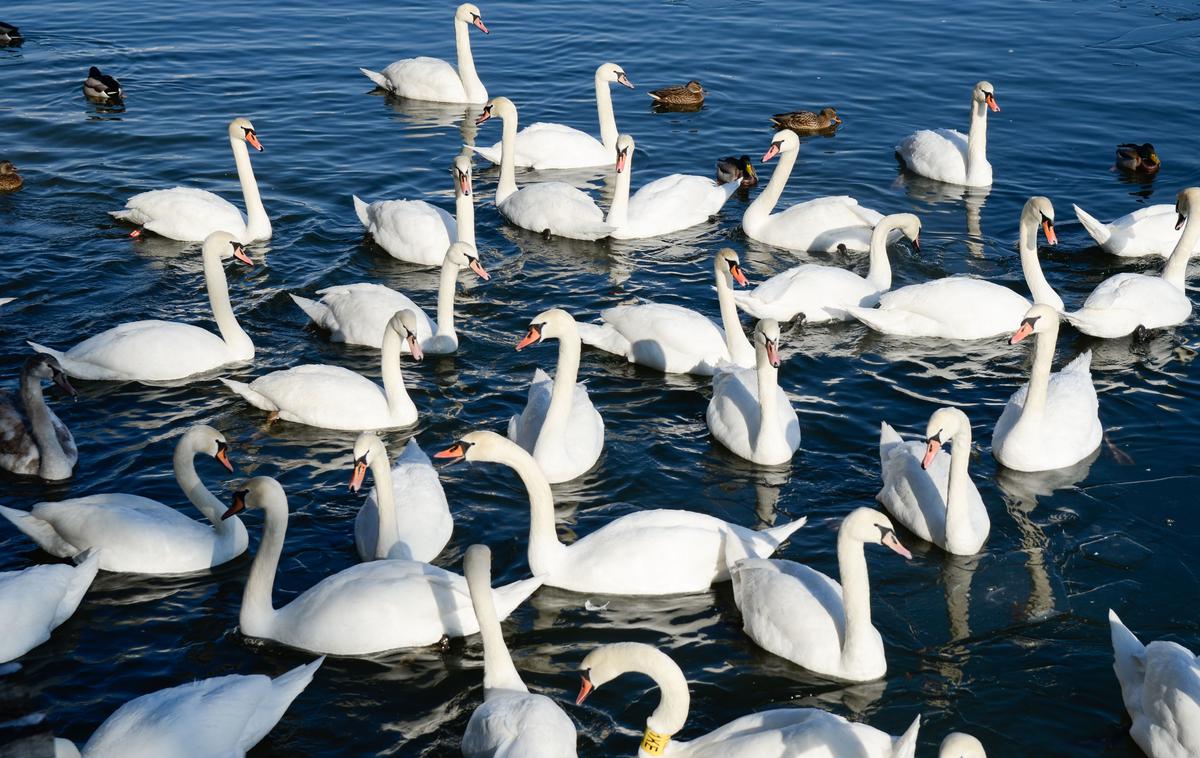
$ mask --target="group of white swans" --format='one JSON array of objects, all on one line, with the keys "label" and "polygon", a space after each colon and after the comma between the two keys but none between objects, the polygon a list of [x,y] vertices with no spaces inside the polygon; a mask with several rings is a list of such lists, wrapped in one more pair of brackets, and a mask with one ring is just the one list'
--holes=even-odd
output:
[{"label": "group of white swans", "polygon": [[[463,576],[433,565],[453,534],[454,518],[432,461],[412,438],[393,464],[378,430],[410,426],[419,418],[401,373],[401,358],[454,353],[460,345],[454,322],[455,288],[463,268],[487,280],[476,246],[470,152],[453,159],[455,215],[422,200],[353,201],[359,219],[378,245],[400,260],[442,268],[434,320],[404,294],[375,283],[341,284],[293,300],[333,340],[381,349],[382,386],[341,366],[303,365],[226,386],[274,418],[323,428],[360,431],[352,452],[351,488],[358,492],[370,472],[375,485],[355,519],[353,539],[361,563],[327,577],[278,609],[271,596],[287,533],[288,498],[276,479],[250,478],[226,507],[203,483],[193,461],[202,453],[233,471],[224,435],[197,424],[179,437],[172,466],[183,495],[209,522],[199,523],[166,504],[128,493],[97,494],[0,512],[47,553],[76,561],[0,574],[0,609],[7,620],[0,661],[12,661],[46,640],[74,612],[99,570],[164,576],[208,570],[248,551],[248,534],[238,514],[261,509],[265,524],[243,593],[240,632],[323,656],[280,677],[224,676],[151,693],[121,706],[81,750],[87,756],[241,755],[265,736],[312,679],[326,655],[365,655],[480,633],[484,648],[484,700],[469,721],[461,746],[466,756],[575,756],[577,729],[558,703],[526,688],[507,651],[499,623],[542,585],[588,594],[659,595],[705,591],[715,582],[730,581],[745,631],[762,648],[832,680],[867,681],[885,676],[884,642],[872,622],[865,545],[882,545],[909,559],[891,521],[951,554],[974,555],[988,539],[989,513],[968,472],[973,428],[965,413],[952,406],[934,411],[920,440],[905,441],[883,422],[879,442],[884,514],[860,507],[845,517],[837,536],[838,581],[800,563],[770,557],[805,519],[757,531],[704,514],[681,510],[644,510],[621,516],[568,545],[556,533],[552,484],[576,479],[596,466],[604,446],[604,422],[577,376],[584,344],[660,371],[713,377],[706,424],[719,443],[755,465],[786,465],[800,446],[800,418],[780,384],[780,321],[858,321],[887,334],[961,340],[1037,335],[1030,380],[1012,395],[995,426],[991,449],[1001,464],[1021,472],[1069,467],[1095,451],[1103,438],[1088,353],[1051,372],[1061,317],[1087,334],[1106,337],[1183,323],[1192,310],[1183,286],[1188,259],[1200,242],[1200,188],[1181,191],[1174,206],[1153,206],[1106,226],[1075,208],[1089,233],[1113,254],[1167,256],[1161,276],[1118,273],[1069,314],[1038,262],[1038,230],[1054,245],[1054,209],[1045,197],[1031,197],[1020,214],[1019,256],[1031,299],[993,282],[958,275],[893,290],[887,245],[894,231],[918,246],[920,220],[908,213],[884,216],[847,197],[816,198],[773,214],[801,144],[792,131],[776,133],[762,159],[781,163],[741,221],[748,237],[789,250],[870,252],[866,277],[833,266],[799,265],[743,292],[748,280],[733,249],[720,249],[712,264],[721,324],[681,306],[645,302],[606,309],[598,323],[579,323],[561,308],[537,314],[515,349],[558,340],[555,377],[536,370],[525,408],[509,421],[507,436],[473,430],[435,457],[508,465],[528,491],[528,578],[492,589],[490,551],[479,544],[466,550]],[[581,239],[652,237],[707,222],[740,185],[678,173],[649,183],[630,196],[634,141],[617,130],[608,85],[633,86],[621,67],[606,62],[594,76],[601,138],[554,123],[518,128],[516,107],[506,97],[489,98],[470,56],[469,26],[488,32],[478,7],[463,3],[454,14],[458,67],[430,58],[403,59],[368,78],[407,99],[486,104],[478,121],[503,120],[501,142],[473,152],[501,166],[494,205],[507,220],[528,230]],[[189,381],[255,358],[255,347],[234,314],[223,265],[229,257],[253,266],[244,246],[272,235],[246,148],[264,149],[251,122],[239,117],[228,128],[247,213],[209,192],[184,187],[140,193],[111,215],[166,238],[199,242],[210,306],[219,335],[189,324],[146,320],[113,327],[62,352],[38,345],[21,375],[20,405],[0,402],[0,468],[52,481],[70,478],[78,455],[73,438],[41,395],[45,380],[73,393],[67,376],[88,380]],[[618,642],[595,649],[581,662],[580,704],[594,689],[628,671],[648,674],[662,693],[638,748],[642,756],[914,756],[920,718],[899,738],[811,707],[753,713],[687,742],[673,739],[687,724],[689,701],[687,678],[669,656],[648,645]],[[1137,743],[1151,756],[1180,756],[1200,753],[1199,672],[1195,656],[1174,642],[1141,643],[1109,612],[1116,670]],[[918,131],[896,147],[909,170],[943,182],[984,187],[993,181],[985,145],[988,110],[999,111],[991,83],[974,87],[970,131]],[[572,168],[612,164],[617,190],[607,214],[586,194],[563,181],[516,185],[515,168]],[[953,732],[939,749],[944,758],[985,755],[978,739]],[[760,319],[748,339],[738,309]],[[59,739],[58,755],[78,755],[76,746]]]}]

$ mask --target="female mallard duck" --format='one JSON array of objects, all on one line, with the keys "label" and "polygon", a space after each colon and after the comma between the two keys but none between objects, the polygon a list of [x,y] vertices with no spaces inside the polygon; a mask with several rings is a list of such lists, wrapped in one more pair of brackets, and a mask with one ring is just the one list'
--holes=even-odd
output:
[{"label": "female mallard duck", "polygon": [[74,397],[76,393],[58,361],[49,355],[38,354],[27,359],[21,373],[20,386],[21,409],[16,405],[7,393],[0,393],[0,468],[19,475],[36,476],[49,481],[55,481],[69,478],[78,459],[76,444],[70,431],[44,401],[42,381],[48,379]]},{"label": "female mallard duck", "polygon": [[1132,143],[1125,143],[1117,146],[1116,167],[1123,171],[1141,174],[1156,174],[1161,167],[1161,163],[1152,144],[1144,143],[1140,145]]},{"label": "female mallard duck", "polygon": [[716,182],[721,185],[739,180],[741,187],[752,187],[758,185],[758,178],[748,154],[739,157],[731,156],[719,159],[716,164]]},{"label": "female mallard duck", "polygon": [[12,192],[20,189],[23,185],[23,180],[17,171],[14,165],[9,161],[0,161],[0,192]]},{"label": "female mallard duck", "polygon": [[650,96],[658,103],[675,106],[698,106],[702,104],[705,96],[705,91],[697,80],[691,80],[686,85],[666,87],[648,92]]},{"label": "female mallard duck", "polygon": [[808,111],[798,111],[776,114],[770,118],[775,129],[789,129],[800,132],[812,132],[830,129],[842,123],[833,107],[827,107],[816,113]]},{"label": "female mallard duck", "polygon": [[97,67],[91,66],[83,86],[83,92],[86,98],[93,102],[105,104],[110,103],[120,103],[123,99],[123,91],[118,80],[111,76],[103,74]]},{"label": "female mallard duck", "polygon": [[0,22],[0,45],[19,45],[24,41],[23,37],[17,27],[7,23]]}]

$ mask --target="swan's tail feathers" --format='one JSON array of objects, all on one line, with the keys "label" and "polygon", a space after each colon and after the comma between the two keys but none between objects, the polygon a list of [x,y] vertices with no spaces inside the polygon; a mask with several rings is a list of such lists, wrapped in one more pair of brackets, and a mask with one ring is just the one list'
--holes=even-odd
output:
[{"label": "swan's tail feathers", "polygon": [[66,541],[59,535],[51,524],[27,512],[11,508],[0,506],[0,515],[6,518],[19,530],[35,542],[41,549],[57,557],[68,558],[80,553],[79,549]]},{"label": "swan's tail feathers", "polygon": [[356,195],[352,195],[352,198],[356,214],[364,228],[369,228],[370,224],[369,213],[369,205]]},{"label": "swan's tail feathers", "polygon": [[133,218],[132,218],[134,211],[127,208],[115,211],[109,211],[108,214],[115,219],[121,221],[128,221],[133,222]]},{"label": "swan's tail feathers", "polygon": [[501,154],[499,149],[494,146],[488,147],[480,147],[468,145],[469,148],[478,155],[494,164],[499,164],[501,161]]},{"label": "swan's tail feathers", "polygon": [[320,302],[289,293],[289,295],[293,301],[310,319],[314,323],[319,326],[327,329],[331,329],[330,322],[332,316],[332,312],[327,306]]},{"label": "swan's tail feathers", "polygon": [[77,566],[71,581],[58,605],[55,615],[55,625],[61,624],[73,615],[93,581],[100,567],[99,562],[100,548],[90,548],[74,556]]},{"label": "swan's tail feathers", "polygon": [[1060,373],[1078,373],[1090,376],[1090,369],[1092,357],[1091,351],[1087,350],[1078,356],[1060,370]]},{"label": "swan's tail feathers", "polygon": [[1108,614],[1114,659],[1113,665],[1127,708],[1131,713],[1141,709],[1140,696],[1145,674],[1145,647],[1138,639],[1122,622],[1114,611],[1110,609]]},{"label": "swan's tail feathers", "polygon": [[617,227],[600,221],[599,223],[587,224],[571,229],[569,234],[560,235],[569,238],[590,241],[595,241],[608,237],[615,231]]},{"label": "swan's tail feathers", "polygon": [[362,68],[358,69],[378,87],[386,90],[391,91],[391,86],[386,78],[381,73]]},{"label": "swan's tail feathers", "polygon": [[885,421],[881,421],[879,450],[881,467],[885,465],[889,454],[892,448],[898,444],[903,444],[903,440],[897,432]]},{"label": "swan's tail feathers", "polygon": [[270,399],[255,390],[248,384],[227,379],[221,377],[220,381],[251,404],[257,408],[271,412],[275,412],[279,410],[278,406]]},{"label": "swan's tail feathers", "polygon": [[323,656],[310,663],[300,666],[281,675],[272,681],[269,694],[260,700],[245,727],[239,745],[243,751],[247,751],[263,739],[281,719],[294,700],[304,691],[311,682],[317,670],[325,660]]},{"label": "swan's tail feathers", "polygon": [[760,534],[767,536],[774,544],[767,553],[756,556],[766,558],[777,549],[779,545],[787,539],[795,532],[804,526],[807,521],[807,517],[802,517],[794,521],[766,529],[761,531]]},{"label": "swan's tail feathers", "polygon": [[533,577],[497,587],[493,590],[497,619],[503,621],[544,583],[544,577]]},{"label": "swan's tail feathers", "polygon": [[936,336],[936,324],[925,317],[904,311],[856,306],[847,306],[846,312],[871,329],[883,333],[904,336]]},{"label": "swan's tail feathers", "polygon": [[916,750],[921,717],[917,715],[906,731],[899,737],[894,740],[891,754],[893,758],[914,758]]},{"label": "swan's tail feathers", "polygon": [[724,535],[723,548],[723,557],[726,570],[729,571],[732,578],[735,567],[742,561],[750,557],[745,545],[739,537],[737,533],[731,530],[726,530]]},{"label": "swan's tail feathers", "polygon": [[766,305],[751,292],[734,290],[732,293],[736,304],[739,309],[748,315],[756,319],[772,318],[762,306]]},{"label": "swan's tail feathers", "polygon": [[36,352],[49,355],[53,357],[66,369],[69,362],[64,353],[31,341],[26,342]]},{"label": "swan's tail feathers", "polygon": [[80,758],[81,754],[75,744],[63,738],[54,738],[53,742],[54,754],[54,758]]},{"label": "swan's tail feathers", "polygon": [[579,337],[583,343],[601,350],[628,358],[631,353],[631,343],[622,334],[609,324],[604,323],[596,324],[579,322],[578,327]]},{"label": "swan's tail feathers", "polygon": [[1110,238],[1112,233],[1108,226],[1085,211],[1077,205],[1073,205],[1076,216],[1089,235],[1100,245],[1104,245]]}]

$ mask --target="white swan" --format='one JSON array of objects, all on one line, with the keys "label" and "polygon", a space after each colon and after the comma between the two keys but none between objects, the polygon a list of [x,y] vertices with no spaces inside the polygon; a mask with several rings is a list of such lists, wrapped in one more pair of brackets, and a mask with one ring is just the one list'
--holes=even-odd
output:
[{"label": "white swan", "polygon": [[483,644],[484,702],[473,711],[463,736],[461,748],[464,758],[571,758],[576,755],[576,728],[570,718],[555,701],[544,695],[529,692],[513,663],[504,639],[491,592],[491,552],[485,545],[472,545],[463,557],[464,571]]},{"label": "white swan", "polygon": [[872,624],[869,584],[864,544],[882,544],[909,560],[912,554],[900,544],[888,517],[868,508],[857,508],[844,519],[837,535],[837,556],[841,583],[803,564],[785,560],[743,559],[736,543],[728,554],[735,602],[741,612],[745,631],[759,646],[820,675],[844,681],[866,681],[878,679],[886,674],[886,660],[882,638]]},{"label": "white swan", "polygon": [[17,571],[0,572],[0,618],[4,618],[4,635],[0,636],[0,664],[12,661],[49,640],[52,632],[73,615],[93,581],[99,568],[98,550],[78,555],[79,565],[40,565]]},{"label": "white swan", "polygon": [[63,353],[32,342],[27,343],[35,350],[55,357],[69,376],[88,380],[169,381],[185,379],[232,364],[250,361],[255,355],[254,345],[237,320],[230,303],[228,285],[221,258],[223,251],[232,248],[234,257],[246,265],[254,265],[240,244],[229,232],[217,231],[205,238],[202,254],[204,275],[210,305],[220,336],[194,325],[158,320],[144,320],[119,325],[87,339]]},{"label": "white swan", "polygon": [[551,309],[534,317],[526,334],[515,347],[518,351],[549,338],[559,340],[556,374],[553,380],[540,368],[536,369],[530,387],[526,405],[520,413],[510,417],[507,437],[530,453],[550,483],[560,483],[575,479],[594,467],[602,451],[604,442],[604,422],[592,403],[585,384],[576,382],[580,358],[581,345],[575,320],[563,309]]},{"label": "white swan", "polygon": [[629,361],[668,373],[687,373],[710,376],[723,361],[746,367],[755,365],[755,351],[744,333],[732,295],[734,282],[748,284],[737,254],[731,248],[722,248],[714,257],[714,274],[722,327],[718,327],[707,317],[691,309],[673,305],[653,303],[617,306],[602,311],[600,324],[578,324],[579,335],[585,344],[624,357]]},{"label": "white swan", "polygon": [[[990,532],[990,519],[981,497],[968,472],[972,437],[969,418],[958,408],[946,407],[934,412],[928,422],[924,441],[904,442],[890,425],[881,422],[879,450],[883,486],[876,498],[894,519],[914,534],[952,554],[974,556],[981,548]],[[942,448],[952,441],[953,445],[950,455]]]},{"label": "white swan", "polygon": [[[123,210],[109,212],[115,219],[131,223],[164,237],[182,241],[203,241],[216,231],[228,232],[243,244],[271,238],[272,227],[263,205],[246,144],[261,152],[263,147],[251,122],[243,117],[230,122],[228,132],[246,210],[245,216],[230,202],[209,191],[183,187],[139,193],[128,200]],[[135,230],[131,236],[139,236],[140,230]]]},{"label": "white swan", "polygon": [[945,737],[940,745],[938,754],[939,758],[987,758],[986,752],[981,742],[973,736],[965,733],[957,732],[951,732]]},{"label": "white swan", "polygon": [[[83,747],[82,758],[191,758],[195,756],[220,756],[224,758],[241,758],[275,727],[292,703],[306,688],[325,659],[321,658],[291,670],[274,679],[264,675],[230,675],[200,680],[150,693],[126,702],[104,721]],[[67,740],[55,739],[56,756],[81,756],[80,752]]]},{"label": "white swan", "polygon": [[58,361],[52,356],[39,353],[27,358],[21,372],[19,390],[21,408],[17,407],[7,392],[0,392],[0,468],[19,475],[35,476],[48,481],[58,481],[70,478],[78,459],[78,451],[72,433],[47,404],[42,389],[42,382],[47,379],[74,397],[76,393]]},{"label": "white swan", "polygon": [[766,187],[744,212],[742,226],[748,238],[786,249],[808,251],[868,251],[873,227],[884,217],[880,213],[860,206],[854,198],[843,196],[821,197],[794,205],[776,214],[772,214],[796,162],[800,141],[797,135],[788,129],[776,133],[761,161],[766,162],[779,155],[780,161]]},{"label": "white swan", "polygon": [[355,543],[360,560],[365,561],[392,558],[429,562],[439,555],[450,539],[453,529],[453,519],[437,472],[414,438],[410,439],[392,469],[384,444],[374,432],[362,432],[356,440],[353,452],[354,465],[350,488],[354,492],[359,492],[369,467],[376,483],[355,519]]},{"label": "white swan", "polygon": [[[384,560],[359,563],[323,579],[277,610],[272,604],[272,590],[287,528],[288,506],[286,495],[277,481],[269,477],[256,477],[235,493],[227,518],[251,507],[264,510],[265,527],[245,588],[239,619],[240,631],[248,637],[272,640],[295,648],[333,655],[356,656],[437,643],[445,637],[464,637],[479,631],[465,578],[430,564],[405,560]],[[535,577],[493,589],[495,603],[503,620],[543,582]]]},{"label": "white swan", "polygon": [[1200,659],[1188,649],[1174,642],[1159,640],[1144,646],[1110,608],[1109,619],[1115,671],[1120,686],[1125,707],[1132,721],[1130,734],[1139,747],[1151,758],[1186,758],[1200,754]]},{"label": "white swan", "polygon": [[901,213],[886,216],[876,224],[871,234],[869,269],[866,278],[840,267],[812,264],[802,264],[775,275],[748,292],[734,292],[734,299],[740,309],[758,319],[770,318],[786,322],[801,314],[806,324],[853,319],[845,309],[849,306],[872,307],[878,303],[880,295],[891,288],[892,273],[887,251],[888,236],[893,229],[901,231],[919,252],[920,220],[913,214]]},{"label": "white swan", "polygon": [[[329,330],[332,341],[382,348],[387,325],[397,311],[408,310],[415,315],[415,335],[423,353],[431,355],[442,355],[456,352],[459,343],[454,320],[454,300],[459,271],[468,268],[486,282],[490,278],[472,244],[460,241],[452,244],[444,254],[437,296],[436,321],[432,320],[406,295],[381,284],[359,283],[329,287],[318,291],[319,302],[291,294],[292,299],[317,326]],[[411,352],[406,340],[401,346],[403,352]]]},{"label": "white swan", "polygon": [[763,319],[755,327],[756,368],[742,368],[728,364],[719,367],[713,377],[713,395],[707,407],[706,419],[709,430],[720,443],[740,457],[760,465],[777,465],[787,463],[799,447],[801,436],[798,416],[784,390],[778,386],[779,346],[780,332],[775,320]]},{"label": "white swan", "polygon": [[690,708],[690,695],[687,681],[681,669],[669,656],[650,645],[627,642],[604,645],[590,652],[580,664],[582,680],[576,703],[581,704],[592,691],[625,673],[640,673],[651,678],[660,691],[659,703],[648,719],[637,756],[677,756],[681,758],[815,758],[853,756],[857,758],[914,758],[920,723],[919,715],[901,737],[895,738],[868,725],[850,722],[840,716],[814,708],[785,708],[768,710],[743,716],[693,740],[676,742],[672,737],[686,726]]},{"label": "white swan", "polygon": [[1186,289],[1186,272],[1191,253],[1200,241],[1200,217],[1200,194],[1200,187],[1183,189],[1178,195],[1175,208],[1177,215],[1176,229],[1183,228],[1183,232],[1159,276],[1136,273],[1119,273],[1101,282],[1089,296],[1079,310],[1065,314],[1066,319],[1081,332],[1095,337],[1112,338],[1128,335],[1140,329],[1164,328],[1181,324],[1190,319],[1192,304]]},{"label": "white swan", "polygon": [[232,473],[224,435],[209,426],[197,425],[186,430],[175,446],[173,465],[176,482],[190,503],[207,518],[209,523],[198,522],[166,504],[137,495],[124,493],[101,494],[36,504],[29,513],[1,506],[0,513],[44,550],[57,557],[71,557],[87,549],[102,548],[99,567],[107,571],[158,575],[177,574],[206,570],[231,560],[246,551],[249,537],[239,519],[221,521],[224,508],[199,477],[192,458],[201,453],[212,456]]},{"label": "white swan", "polygon": [[987,112],[989,108],[997,113],[1000,109],[995,100],[993,87],[988,81],[980,81],[973,89],[970,126],[968,136],[952,129],[920,130],[906,137],[894,150],[908,169],[916,174],[946,183],[976,187],[990,186],[992,182],[992,168],[986,157]]},{"label": "white swan", "polygon": [[450,103],[485,103],[489,96],[476,71],[470,44],[468,25],[473,25],[485,34],[489,33],[482,20],[479,8],[471,3],[463,3],[457,7],[454,18],[457,70],[441,59],[422,57],[394,61],[380,73],[362,68],[358,69],[378,86],[400,97],[416,100]]},{"label": "white swan", "polygon": [[[1174,205],[1164,203],[1141,208],[1107,224],[1098,220],[1077,205],[1073,205],[1076,216],[1087,232],[1103,250],[1111,254],[1124,257],[1156,256],[1168,258],[1178,243],[1181,233],[1177,227],[1177,211]],[[1200,239],[1191,251],[1191,256],[1200,253]]]},{"label": "white swan", "polygon": [[[604,63],[596,69],[594,80],[596,101],[600,132],[600,140],[580,130],[557,123],[537,122],[523,129],[515,136],[514,166],[538,170],[584,168],[610,165],[616,148],[618,133],[611,100],[610,83],[618,83],[630,89],[634,88],[621,67],[614,63]],[[498,142],[489,148],[471,148],[479,155],[494,164],[500,164],[502,159],[502,142]]]},{"label": "white swan", "polygon": [[992,446],[994,457],[1007,468],[1025,472],[1047,471],[1068,467],[1089,456],[1101,443],[1103,431],[1098,414],[1098,400],[1090,373],[1091,351],[1086,351],[1057,373],[1051,373],[1059,326],[1059,313],[1048,305],[1035,305],[1027,313],[1008,343],[1015,344],[1031,334],[1038,334],[1029,381],[1010,397],[993,431]]},{"label": "white swan", "polygon": [[326,429],[357,431],[403,427],[417,423],[418,412],[406,389],[400,362],[401,343],[407,341],[412,355],[417,361],[424,357],[416,337],[416,318],[411,310],[394,313],[385,330],[381,356],[382,387],[358,373],[340,366],[307,364],[266,374],[248,384],[223,378],[222,383],[255,407],[270,412],[269,420],[279,419]]},{"label": "white swan", "polygon": [[0,299],[0,306],[5,305],[18,299],[14,297],[5,297]]},{"label": "white swan", "polygon": [[502,130],[500,175],[496,190],[495,205],[504,217],[517,226],[540,233],[584,240],[595,240],[608,236],[613,228],[604,222],[604,213],[590,196],[569,184],[562,182],[533,183],[518,189],[515,179],[515,145],[518,123],[518,112],[512,101],[504,97],[497,97],[488,102],[476,123],[480,124],[498,115],[502,120]]},{"label": "white swan", "polygon": [[441,208],[422,200],[389,200],[366,203],[356,196],[352,196],[356,214],[364,228],[389,255],[396,259],[424,266],[437,266],[442,264],[451,243],[457,241],[475,245],[471,162],[468,156],[460,155],[455,158],[451,170],[454,179],[455,215],[451,215]]},{"label": "white swan", "polygon": [[718,185],[712,178],[694,175],[672,174],[655,180],[641,187],[631,198],[629,194],[630,190],[635,143],[632,137],[622,134],[616,142],[616,161],[617,187],[605,222],[615,228],[609,235],[616,239],[634,239],[658,236],[708,222],[722,207],[729,198],[741,188],[740,181]]},{"label": "white swan", "polygon": [[[1029,301],[1009,288],[986,280],[968,276],[952,276],[900,288],[881,294],[877,308],[847,307],[847,312],[873,330],[893,335],[963,340],[983,339],[1013,332],[1030,306]],[[1039,224],[1044,231],[1049,244],[1057,244],[1053,227],[1054,211],[1049,199],[1035,195],[1024,204],[1020,224],[1019,252],[1024,277],[1035,303],[1045,303],[1060,311],[1064,308],[1062,300],[1046,280],[1038,260],[1037,239]]]},{"label": "white swan", "polygon": [[555,528],[554,502],[549,483],[534,459],[516,444],[490,431],[469,432],[456,444],[434,456],[454,462],[462,460],[500,463],[513,469],[526,485],[530,502],[528,561],[532,573],[547,585],[577,592],[625,595],[657,595],[705,591],[715,582],[726,580],[728,573],[723,560],[728,544],[736,542],[749,554],[762,557],[772,554],[784,540],[805,523],[805,518],[758,532],[705,514],[679,510],[644,510],[623,515],[567,546],[559,541]]}]

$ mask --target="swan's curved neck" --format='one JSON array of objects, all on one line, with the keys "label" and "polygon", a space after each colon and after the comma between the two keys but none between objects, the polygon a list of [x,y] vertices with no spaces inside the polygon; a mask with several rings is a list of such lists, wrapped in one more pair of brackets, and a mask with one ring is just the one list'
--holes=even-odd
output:
[{"label": "swan's curved neck", "polygon": [[1045,329],[1037,335],[1034,356],[1025,404],[1022,409],[1021,418],[1040,418],[1044,412],[1046,403],[1053,360],[1060,323],[1054,319]]},{"label": "swan's curved neck", "polygon": [[877,223],[872,232],[869,250],[869,267],[866,282],[873,288],[880,292],[890,290],[892,281],[892,272],[888,255],[887,246],[889,234],[895,228],[894,224],[885,219]]},{"label": "swan's curved neck", "polygon": [[28,371],[23,371],[21,376],[20,391],[24,408],[30,423],[30,429],[39,453],[38,475],[48,479],[64,479],[70,476],[72,468],[70,460],[63,448],[53,422],[54,416],[46,404],[40,379],[34,376]]},{"label": "swan's curved neck", "polygon": [[456,241],[469,243],[474,247],[476,243],[474,222],[473,193],[474,189],[472,186],[472,194],[464,194],[456,177],[455,181],[456,191],[455,208],[456,230]]},{"label": "swan's curved neck", "polygon": [[598,70],[595,76],[594,83],[601,142],[606,150],[610,152],[615,150],[618,133],[611,97],[611,89],[608,81],[601,78],[601,74]]},{"label": "swan's curved neck", "polygon": [[778,422],[777,397],[777,369],[769,363],[765,347],[756,345],[756,370],[759,408],[758,429],[754,445],[755,452],[761,452],[787,445],[784,430]]},{"label": "swan's curved neck", "polygon": [[212,523],[217,533],[223,536],[233,534],[239,519],[235,517],[222,521],[221,516],[225,509],[223,505],[203,483],[195,469],[194,456],[199,452],[195,445],[181,441],[175,448],[173,459],[173,470],[177,482],[188,501]]},{"label": "swan's curved neck", "polygon": [[484,650],[484,680],[485,700],[489,693],[498,690],[528,693],[528,689],[521,678],[513,662],[503,636],[495,605],[493,592],[490,583],[490,569],[485,565],[470,565],[465,572],[473,608],[478,622]]},{"label": "swan's curved neck", "polygon": [[511,444],[499,445],[487,456],[490,461],[508,466],[514,470],[525,485],[530,503],[530,523],[528,553],[529,568],[534,576],[551,574],[567,548],[559,542],[555,527],[554,502],[549,482],[534,459],[517,445]]},{"label": "swan's curved neck", "polygon": [[414,407],[413,403],[406,390],[401,365],[402,339],[399,333],[389,326],[385,331],[382,344],[381,372],[384,390],[390,415],[394,418],[400,415],[405,409]]},{"label": "swan's curved neck", "polygon": [[987,106],[986,102],[976,102],[972,98],[972,110],[968,138],[966,165],[966,178],[969,183],[973,183],[973,174],[981,170],[987,165],[986,154]]},{"label": "swan's curved neck", "polygon": [[458,73],[465,92],[470,102],[484,102],[487,98],[487,92],[476,71],[470,44],[470,35],[468,23],[455,18],[455,37]]},{"label": "swan's curved neck", "polygon": [[573,404],[581,352],[581,342],[576,329],[572,326],[558,337],[559,345],[557,363],[550,402],[541,429],[540,435],[550,434],[552,439],[561,439],[566,432],[571,409]]},{"label": "swan's curved neck", "polygon": [[244,242],[270,238],[272,231],[272,227],[262,202],[260,193],[252,167],[247,146],[245,141],[231,137],[230,141],[240,185],[242,190],[246,211],[247,222],[246,226],[247,238]]},{"label": "swan's curved neck", "polygon": [[660,702],[646,722],[648,729],[662,735],[671,736],[680,731],[686,723],[690,708],[690,693],[687,681],[678,665],[667,656],[659,651],[645,651],[651,654],[643,654],[641,650],[636,650],[628,670],[643,673],[654,681],[660,692]]},{"label": "swan's curved neck", "polygon": [[252,636],[262,636],[269,634],[271,623],[277,612],[273,606],[272,595],[275,578],[286,535],[288,515],[287,503],[268,500],[264,506],[265,516],[263,534],[253,560],[243,595],[242,605],[239,616],[239,623],[243,633]]},{"label": "swan's curved neck", "polygon": [[837,552],[840,578],[843,590],[844,634],[842,654],[843,664],[869,653],[873,646],[873,639],[870,600],[870,588],[863,542],[840,532],[837,543]]},{"label": "swan's curved neck", "polygon": [[743,224],[752,226],[757,223],[765,221],[771,214],[783,192],[798,157],[798,150],[783,151],[779,156],[779,162],[766,187],[746,210],[743,216]]},{"label": "swan's curved neck", "polygon": [[[633,152],[631,148],[625,159],[623,170],[616,176],[616,186],[612,202],[605,223],[615,228],[620,228],[626,225],[628,221],[628,212],[633,160]],[[615,159],[615,147],[614,149],[614,161]]]},{"label": "swan's curved neck", "polygon": [[1167,282],[1181,291],[1185,291],[1186,273],[1191,254],[1200,240],[1200,220],[1196,220],[1200,213],[1200,208],[1194,209],[1189,209],[1183,232],[1176,246],[1164,266],[1162,278]]},{"label": "swan's curved neck", "polygon": [[729,265],[722,259],[718,257],[715,266],[716,289],[722,324],[725,335],[726,346],[732,360],[736,362],[738,355],[749,353],[755,351],[742,327],[733,295],[732,284],[732,276],[727,269],[721,270]]},{"label": "swan's curved neck", "polygon": [[518,128],[518,117],[516,113],[501,115],[502,125],[501,160],[500,175],[496,190],[495,204],[499,205],[518,190],[515,180],[515,145]]},{"label": "swan's curved neck", "polygon": [[377,522],[377,540],[374,550],[376,559],[385,559],[397,536],[397,525],[396,508],[391,470],[391,466],[386,449],[380,440],[376,439],[372,442],[370,450],[371,462],[370,466],[374,484],[378,517]]},{"label": "swan's curved neck", "polygon": [[203,256],[203,268],[210,305],[214,318],[222,338],[230,352],[239,356],[253,357],[255,348],[251,340],[238,322],[231,305],[227,280],[223,264],[217,252],[206,252]]},{"label": "swan's curved neck", "polygon": [[454,308],[458,275],[460,267],[451,261],[447,255],[441,266],[436,311],[437,335],[457,339],[454,322]]},{"label": "swan's curved neck", "polygon": [[967,511],[967,497],[969,481],[968,469],[971,452],[972,435],[969,424],[959,424],[952,441],[950,470],[947,489],[945,525],[946,539],[947,544],[955,544],[959,541],[950,535],[962,535],[966,538],[969,525]]},{"label": "swan's curved neck", "polygon": [[1039,219],[1034,215],[1027,217],[1023,214],[1020,225],[1019,252],[1023,274],[1035,304],[1045,304],[1061,312],[1066,308],[1061,298],[1049,284],[1043,273],[1038,256],[1037,241]]}]

